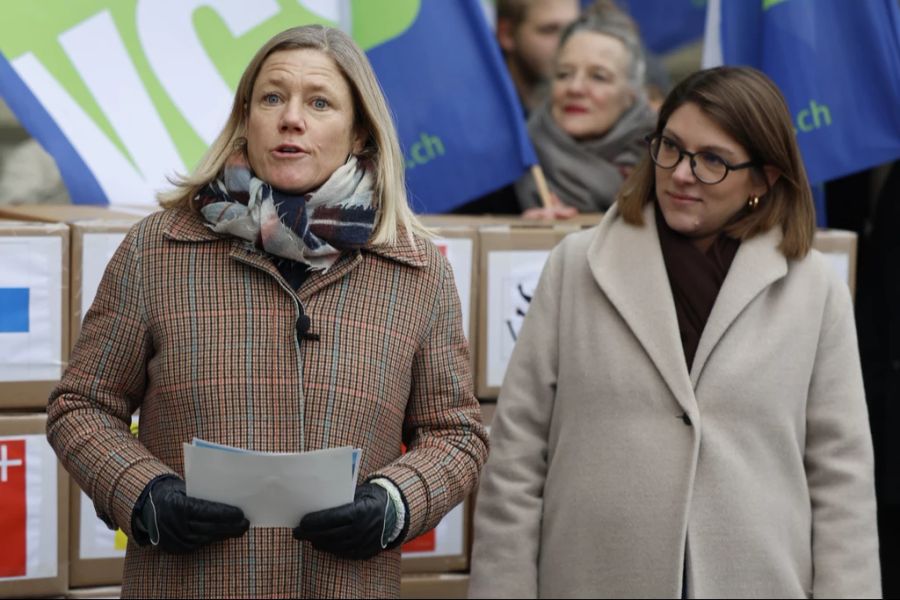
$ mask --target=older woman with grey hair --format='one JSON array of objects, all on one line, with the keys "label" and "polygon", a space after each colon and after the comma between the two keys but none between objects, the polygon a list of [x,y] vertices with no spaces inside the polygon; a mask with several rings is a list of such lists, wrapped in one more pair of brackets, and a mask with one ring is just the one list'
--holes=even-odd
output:
[{"label": "older woman with grey hair", "polygon": [[[549,98],[530,116],[528,129],[551,192],[560,202],[550,212],[555,216],[569,216],[577,212],[604,212],[611,204],[624,179],[644,152],[642,138],[653,129],[655,114],[647,102],[643,88],[645,63],[639,39],[632,26],[625,20],[588,13],[570,25],[561,36]],[[525,216],[547,216],[533,179],[526,175],[516,185],[516,194]]]}]

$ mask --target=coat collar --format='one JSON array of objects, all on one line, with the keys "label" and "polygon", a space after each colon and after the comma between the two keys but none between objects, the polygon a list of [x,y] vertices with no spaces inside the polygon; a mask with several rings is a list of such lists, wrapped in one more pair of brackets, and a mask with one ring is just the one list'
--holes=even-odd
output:
[{"label": "coat collar", "polygon": [[657,233],[652,203],[648,203],[643,212],[644,226],[629,225],[622,220],[615,205],[604,217],[588,250],[587,257],[589,267],[596,281],[642,345],[682,408],[691,415],[697,407],[693,392],[703,369],[721,337],[746,306],[766,287],[786,274],[787,262],[777,249],[782,233],[777,227],[742,243],[732,264],[701,337],[691,373],[687,370],[670,286]]}]

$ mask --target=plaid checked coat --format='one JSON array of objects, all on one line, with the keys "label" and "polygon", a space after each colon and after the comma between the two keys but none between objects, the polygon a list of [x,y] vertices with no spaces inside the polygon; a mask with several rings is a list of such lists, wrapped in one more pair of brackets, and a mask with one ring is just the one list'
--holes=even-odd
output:
[{"label": "plaid checked coat", "polygon": [[[158,474],[183,473],[183,444],[196,437],[259,451],[295,452],[347,445],[363,448],[360,479],[378,474],[397,484],[409,504],[407,540],[429,530],[473,489],[488,450],[472,382],[458,299],[449,264],[432,244],[420,239],[345,254],[327,273],[313,273],[295,294],[268,259],[246,242],[214,234],[190,210],[174,209],[149,216],[132,229],[109,264],[62,380],[49,399],[48,438],[68,471],[93,500],[98,512],[129,534],[133,507],[145,485]],[[367,561],[344,561],[293,539],[289,528],[258,528],[240,538],[214,544],[187,556],[174,556],[130,542],[125,561],[123,597],[394,597],[399,596],[400,550],[386,551]],[[320,341],[296,341],[300,302]],[[141,408],[139,440],[129,433],[130,415]],[[401,457],[401,440],[409,447]]]}]

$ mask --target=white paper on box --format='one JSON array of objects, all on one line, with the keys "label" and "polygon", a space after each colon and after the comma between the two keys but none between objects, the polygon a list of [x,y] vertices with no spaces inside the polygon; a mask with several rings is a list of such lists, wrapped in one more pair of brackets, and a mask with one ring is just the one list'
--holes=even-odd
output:
[{"label": "white paper on box", "polygon": [[[128,537],[120,530],[110,530],[106,524],[97,515],[92,501],[84,492],[79,489],[80,496],[79,527],[79,551],[78,558],[83,559],[98,559],[121,558],[125,556]],[[136,436],[139,423],[139,415],[135,414],[131,419],[131,433]]]},{"label": "white paper on box", "polygon": [[[0,437],[0,486],[10,483],[10,470],[25,468],[26,519],[25,550],[25,575],[4,577],[0,581],[8,581],[56,577],[58,570],[58,496],[57,481],[58,469],[56,456],[44,435],[14,435]],[[25,440],[25,455],[24,464],[20,464],[21,459],[12,461],[10,453],[4,450],[5,442]],[[12,552],[11,544],[20,540],[4,539],[4,532],[0,532],[1,547],[3,552]]]},{"label": "white paper on box", "polygon": [[433,550],[420,551],[404,549],[402,557],[407,558],[413,558],[455,556],[463,555],[464,551],[465,505],[464,503],[460,503],[444,516],[435,528],[435,545]]},{"label": "white paper on box", "polygon": [[0,332],[0,381],[52,381],[60,378],[62,373],[62,239],[58,236],[0,236],[0,291],[5,289],[28,290],[24,294],[27,304],[27,323]]},{"label": "white paper on box", "polygon": [[512,251],[491,251],[488,256],[487,269],[488,294],[487,299],[488,310],[487,327],[487,385],[500,387],[520,329],[545,263],[549,257],[551,251]]},{"label": "white paper on box", "polygon": [[125,233],[86,233],[82,237],[81,298],[80,315],[83,320],[95,297],[96,292],[106,268],[113,255],[125,237]]},{"label": "white paper on box", "polygon": [[445,255],[451,265],[461,305],[463,330],[468,339],[469,334],[471,290],[473,255],[473,240],[468,238],[440,238],[433,241]]}]

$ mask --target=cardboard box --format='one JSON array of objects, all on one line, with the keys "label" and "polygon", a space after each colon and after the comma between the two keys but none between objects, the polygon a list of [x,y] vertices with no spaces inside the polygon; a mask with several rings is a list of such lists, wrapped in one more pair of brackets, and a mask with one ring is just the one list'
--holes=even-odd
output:
[{"label": "cardboard box", "polygon": [[68,546],[68,477],[46,439],[46,416],[42,414],[9,414],[0,416],[0,524],[0,598],[58,595],[65,594],[68,588],[67,550]]},{"label": "cardboard box", "polygon": [[121,586],[105,586],[103,587],[89,587],[69,590],[65,597],[71,599],[117,599],[121,597]]},{"label": "cardboard box", "polygon": [[[92,586],[108,586],[121,584],[123,575],[127,536],[120,530],[111,531],[97,515],[93,503],[74,481],[70,478],[70,496],[69,519],[70,528],[69,545],[69,579],[71,587]],[[139,415],[132,415],[131,431],[137,437],[139,422]]]},{"label": "cardboard box", "polygon": [[460,299],[463,325],[469,345],[472,371],[474,379],[476,360],[476,324],[478,269],[478,234],[476,228],[469,226],[460,226],[452,227],[448,226],[434,229],[437,236],[433,241],[450,262]]},{"label": "cardboard box", "polygon": [[496,226],[506,226],[520,228],[551,228],[559,226],[564,227],[576,227],[585,228],[598,225],[604,213],[581,213],[570,219],[556,220],[544,220],[526,219],[518,215],[472,215],[436,214],[418,215],[419,219],[429,228],[455,227],[465,226],[477,229]]},{"label": "cardboard box", "polygon": [[464,501],[452,509],[433,530],[403,544],[401,564],[403,573],[435,573],[449,571],[464,571],[468,569],[471,540],[471,498],[467,497]]},{"label": "cardboard box", "polygon": [[852,297],[855,297],[855,289],[857,266],[857,253],[858,237],[855,232],[833,229],[818,229],[815,235],[813,245],[815,249],[823,253],[843,279],[847,281]]},{"label": "cardboard box", "polygon": [[401,588],[400,597],[404,599],[467,599],[469,580],[469,574],[447,574],[405,575],[401,578]]},{"label": "cardboard box", "polygon": [[67,225],[0,220],[0,409],[42,409],[46,407],[49,395],[64,371],[69,355],[69,230]]},{"label": "cardboard box", "polygon": [[478,340],[476,380],[476,393],[479,398],[496,398],[517,336],[539,277],[552,248],[568,234],[581,229],[579,225],[571,223],[552,227],[532,228],[490,227],[479,229],[479,293]]},{"label": "cardboard box", "polygon": [[70,329],[70,339],[73,347],[77,340],[83,319],[94,298],[101,279],[110,260],[132,226],[134,221],[110,220],[112,221],[94,220],[71,223],[70,228],[71,232],[70,301],[71,310]]},{"label": "cardboard box", "polygon": [[115,220],[135,222],[147,214],[129,210],[118,210],[109,208],[103,205],[65,204],[36,204],[32,205],[0,205],[0,218],[9,220],[32,221],[51,223],[73,223],[81,221],[101,220],[108,221]]}]

